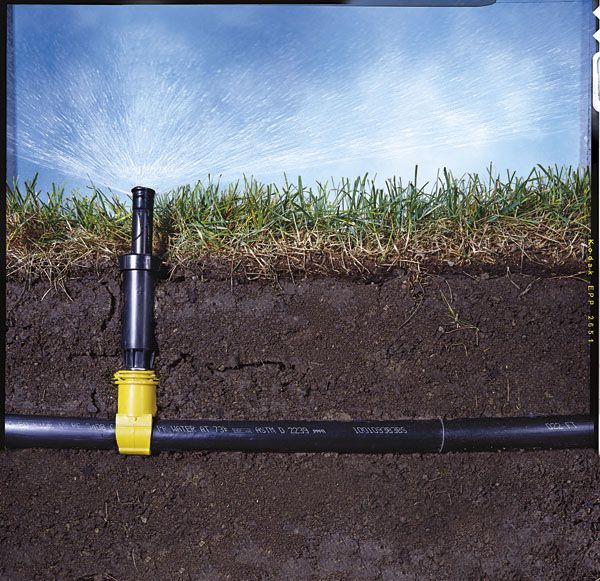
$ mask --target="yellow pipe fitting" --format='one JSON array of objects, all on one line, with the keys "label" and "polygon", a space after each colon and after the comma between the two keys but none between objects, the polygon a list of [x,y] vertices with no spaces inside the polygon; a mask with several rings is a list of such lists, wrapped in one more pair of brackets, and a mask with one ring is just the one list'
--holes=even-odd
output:
[{"label": "yellow pipe fitting", "polygon": [[156,399],[156,387],[159,381],[153,370],[119,370],[114,375],[113,381],[118,385],[118,407],[115,424],[117,444],[120,454],[150,455],[150,450],[152,427],[152,421],[157,412]]}]

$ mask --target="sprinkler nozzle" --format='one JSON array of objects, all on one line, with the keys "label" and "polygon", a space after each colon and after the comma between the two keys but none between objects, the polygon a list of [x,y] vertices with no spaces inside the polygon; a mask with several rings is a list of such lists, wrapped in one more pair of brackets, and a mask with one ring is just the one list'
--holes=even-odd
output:
[{"label": "sprinkler nozzle", "polygon": [[131,190],[132,194],[132,254],[152,254],[152,249],[153,210],[155,193],[154,189],[137,186]]},{"label": "sprinkler nozzle", "polygon": [[120,257],[119,266],[123,274],[123,285],[124,303],[122,321],[122,336],[121,343],[124,369],[134,369],[149,370],[153,368],[154,362],[153,319],[154,287],[156,276],[160,266],[160,260],[152,254],[153,211],[155,190],[139,186],[132,189],[132,240],[131,253]]}]

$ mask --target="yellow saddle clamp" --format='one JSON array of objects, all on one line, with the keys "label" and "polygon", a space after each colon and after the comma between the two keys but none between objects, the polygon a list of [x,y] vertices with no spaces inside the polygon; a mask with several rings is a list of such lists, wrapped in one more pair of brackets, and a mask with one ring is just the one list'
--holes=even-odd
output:
[{"label": "yellow saddle clamp", "polygon": [[153,418],[157,413],[156,398],[156,387],[159,381],[153,370],[119,370],[114,375],[114,382],[118,387],[118,407],[115,424],[117,444],[120,454],[150,455],[150,450]]}]

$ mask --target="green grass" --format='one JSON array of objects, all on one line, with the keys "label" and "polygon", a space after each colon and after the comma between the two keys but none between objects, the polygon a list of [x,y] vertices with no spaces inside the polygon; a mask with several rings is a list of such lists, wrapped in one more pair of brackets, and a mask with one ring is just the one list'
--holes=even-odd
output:
[{"label": "green grass", "polygon": [[[491,262],[510,254],[530,255],[546,262],[583,259],[590,226],[590,170],[537,166],[528,176],[494,175],[491,169],[486,176],[470,174],[457,178],[444,169],[434,183],[418,184],[418,172],[406,183],[394,177],[379,188],[369,176],[306,187],[299,177],[296,183],[264,184],[247,178],[225,187],[213,179],[158,195],[155,204],[155,239],[159,251],[171,266],[210,258],[223,259],[234,267],[243,263],[249,276],[270,276],[281,270],[300,271],[318,270],[347,272],[374,264],[419,264],[430,261],[463,264],[475,261]],[[56,187],[44,194],[37,189],[37,175],[33,180],[7,187],[7,255],[9,272],[42,270],[49,274],[64,273],[74,266],[110,261],[128,248],[130,235],[130,202],[91,186],[88,194],[68,193]]]}]

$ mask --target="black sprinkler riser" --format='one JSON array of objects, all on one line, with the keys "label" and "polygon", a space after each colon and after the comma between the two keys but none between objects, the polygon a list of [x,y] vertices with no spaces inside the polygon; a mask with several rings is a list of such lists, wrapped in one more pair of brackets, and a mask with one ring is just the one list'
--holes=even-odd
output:
[{"label": "black sprinkler riser", "polygon": [[153,209],[155,192],[149,188],[136,187],[132,191],[133,204],[132,219],[132,253],[119,258],[119,266],[122,273],[124,302],[122,316],[122,328],[121,343],[123,366],[127,369],[153,369],[155,348],[153,336],[153,314],[155,281],[160,265],[160,260],[152,254]]},{"label": "black sprinkler riser", "polygon": [[152,270],[131,270],[123,270],[123,301],[124,299],[121,345],[123,357],[123,367],[127,369],[152,369],[154,364],[153,323],[154,281],[155,276]]}]

